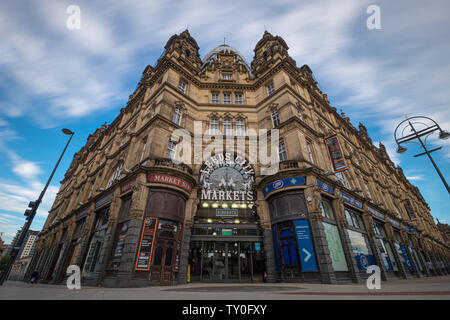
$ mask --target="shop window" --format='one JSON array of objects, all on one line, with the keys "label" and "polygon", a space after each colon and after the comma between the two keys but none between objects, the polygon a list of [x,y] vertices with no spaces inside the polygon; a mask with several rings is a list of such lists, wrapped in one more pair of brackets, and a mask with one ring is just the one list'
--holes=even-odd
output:
[{"label": "shop window", "polygon": [[116,233],[114,238],[112,254],[110,260],[110,268],[114,269],[118,269],[123,252],[123,250],[125,243],[125,238],[128,230],[129,222],[130,221],[126,221],[117,225],[117,228]]},{"label": "shop window", "polygon": [[365,271],[369,265],[374,265],[376,264],[366,235],[362,233],[350,230],[347,230],[349,236],[350,242],[352,249],[352,251],[358,267],[360,271]]},{"label": "shop window", "polygon": [[347,222],[349,225],[349,226],[360,229],[365,230],[363,221],[360,213],[358,213],[350,209],[346,208],[345,209],[345,214]]},{"label": "shop window", "polygon": [[335,219],[331,203],[329,200],[323,198],[321,204],[320,204],[322,215],[326,218],[330,219],[331,220],[335,220]]}]

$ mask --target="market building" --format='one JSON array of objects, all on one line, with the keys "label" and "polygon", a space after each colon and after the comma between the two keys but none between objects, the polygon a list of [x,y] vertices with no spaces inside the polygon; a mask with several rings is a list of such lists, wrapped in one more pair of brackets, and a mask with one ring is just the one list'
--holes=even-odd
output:
[{"label": "market building", "polygon": [[[355,128],[345,114],[339,114],[320,90],[308,65],[298,66],[288,53],[288,46],[282,38],[266,31],[255,47],[253,61],[249,64],[240,52],[225,43],[212,50],[201,59],[197,43],[187,30],[169,39],[155,67],[147,66],[136,89],[116,119],[109,125],[105,124],[88,137],[86,145],[76,154],[64,178],[39,239],[31,269],[39,271],[40,282],[61,283],[65,279],[67,266],[75,264],[81,268],[83,285],[142,286],[203,281],[255,282],[298,281],[324,283],[361,282],[367,275],[368,265],[379,265],[383,280],[448,274],[449,248],[436,227],[427,204],[417,188],[406,179],[401,168],[394,165],[382,144],[374,146],[363,124]],[[262,150],[254,147],[251,132],[259,132],[266,128],[269,145],[279,136],[275,151],[266,150],[276,162],[270,165],[254,155]]]}]

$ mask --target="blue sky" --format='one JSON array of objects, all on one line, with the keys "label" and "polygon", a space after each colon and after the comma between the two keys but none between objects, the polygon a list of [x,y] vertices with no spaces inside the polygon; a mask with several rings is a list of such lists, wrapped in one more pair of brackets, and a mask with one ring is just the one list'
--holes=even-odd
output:
[{"label": "blue sky", "polygon": [[[67,140],[60,130],[65,126],[75,131],[75,135],[45,197],[32,226],[36,231],[41,229],[64,174],[75,152],[85,144],[87,136],[105,122],[112,122],[133,92],[146,65],[154,65],[170,36],[187,28],[199,44],[202,57],[211,49],[222,43],[225,36],[227,43],[242,52],[250,63],[254,47],[266,28],[272,34],[282,36],[290,48],[289,52],[298,65],[309,64],[322,91],[327,94],[332,106],[343,110],[357,128],[359,120],[365,124],[374,143],[383,142],[394,162],[401,165],[410,181],[419,187],[434,216],[445,222],[450,222],[449,196],[428,159],[411,157],[420,152],[418,146],[410,145],[407,154],[396,155],[393,134],[394,127],[406,116],[426,115],[435,119],[445,129],[450,130],[450,122],[448,81],[450,73],[450,21],[448,17],[449,1],[434,1],[433,6],[423,1],[362,1],[227,1],[225,6],[222,1],[65,1],[16,1],[2,1],[0,5],[0,229],[7,243],[24,221],[23,213],[29,201],[37,198]],[[429,145],[444,147],[433,154],[444,175],[450,180],[450,142],[429,138]],[[381,10],[381,30],[369,30],[366,25],[368,5],[377,4]],[[69,30],[66,26],[68,6],[74,4],[81,8],[81,30]]]}]

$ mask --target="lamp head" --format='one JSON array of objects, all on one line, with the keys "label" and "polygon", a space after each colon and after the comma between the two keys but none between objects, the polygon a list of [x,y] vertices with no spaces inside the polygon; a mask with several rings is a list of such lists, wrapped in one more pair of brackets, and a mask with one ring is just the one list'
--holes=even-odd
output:
[{"label": "lamp head", "polygon": [[407,149],[404,147],[400,145],[398,145],[397,153],[403,154],[402,153],[406,152]]},{"label": "lamp head", "polygon": [[445,140],[449,138],[450,137],[450,133],[448,131],[442,130],[441,132],[440,130],[439,137],[439,138]]},{"label": "lamp head", "polygon": [[63,131],[62,132],[67,135],[72,135],[75,133],[70,130],[66,128],[65,128],[61,130]]}]

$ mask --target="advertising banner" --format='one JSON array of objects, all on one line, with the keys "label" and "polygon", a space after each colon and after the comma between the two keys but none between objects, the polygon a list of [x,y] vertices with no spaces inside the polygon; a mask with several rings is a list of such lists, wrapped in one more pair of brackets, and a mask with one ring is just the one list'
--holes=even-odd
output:
[{"label": "advertising banner", "polygon": [[341,242],[338,230],[336,226],[328,223],[323,222],[324,230],[325,232],[331,259],[332,260],[332,264],[334,271],[348,271],[348,268],[345,256]]},{"label": "advertising banner", "polygon": [[147,271],[150,270],[150,265],[153,246],[155,234],[157,223],[157,218],[145,218],[142,229],[141,239],[139,244],[137,261],[135,270]]},{"label": "advertising banner", "polygon": [[409,270],[412,271],[413,271],[413,267],[406,251],[406,248],[402,245],[400,245],[400,247],[402,251],[407,264]]},{"label": "advertising banner", "polygon": [[300,253],[302,271],[318,271],[316,261],[315,252],[312,241],[309,224],[308,220],[303,219],[301,220],[294,220],[294,223],[297,237],[299,253]]},{"label": "advertising banner", "polygon": [[337,135],[335,135],[325,139],[325,141],[327,148],[329,157],[331,162],[333,166],[334,172],[338,172],[346,170],[347,168],[346,162]]}]

